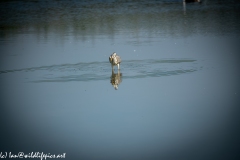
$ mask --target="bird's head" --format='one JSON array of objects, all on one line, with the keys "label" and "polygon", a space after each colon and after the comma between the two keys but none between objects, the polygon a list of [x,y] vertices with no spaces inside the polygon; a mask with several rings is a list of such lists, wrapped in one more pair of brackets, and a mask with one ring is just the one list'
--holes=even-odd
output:
[{"label": "bird's head", "polygon": [[116,56],[116,52],[115,51],[112,55],[114,58]]}]

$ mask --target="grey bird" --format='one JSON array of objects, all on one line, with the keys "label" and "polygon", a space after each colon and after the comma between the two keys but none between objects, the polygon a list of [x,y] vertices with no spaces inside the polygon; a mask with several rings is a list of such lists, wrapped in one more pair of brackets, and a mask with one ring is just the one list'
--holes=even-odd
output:
[{"label": "grey bird", "polygon": [[109,61],[110,62],[112,66],[112,71],[113,69],[113,68],[116,64],[118,67],[118,71],[120,68],[121,59],[120,56],[119,56],[114,52],[111,56],[110,54]]}]

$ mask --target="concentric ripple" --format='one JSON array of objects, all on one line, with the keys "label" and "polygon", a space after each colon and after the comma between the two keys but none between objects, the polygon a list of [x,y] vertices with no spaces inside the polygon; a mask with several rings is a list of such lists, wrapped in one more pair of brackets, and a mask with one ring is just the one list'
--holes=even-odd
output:
[{"label": "concentric ripple", "polygon": [[[91,81],[104,80],[109,79],[112,73],[111,66],[109,62],[105,61],[106,62],[96,62],[84,63],[84,62],[73,64],[66,64],[45,66],[28,68],[21,69],[0,71],[0,74],[4,74],[9,73],[15,74],[17,72],[24,76],[24,79],[27,79],[27,82],[58,82],[81,81]],[[158,60],[126,60],[121,63],[120,67],[120,71],[123,79],[131,79],[151,77],[155,77],[170,76],[184,74],[193,72],[197,71],[201,69],[196,60],[188,59],[162,59]],[[115,72],[117,72],[117,68],[115,68]]]}]

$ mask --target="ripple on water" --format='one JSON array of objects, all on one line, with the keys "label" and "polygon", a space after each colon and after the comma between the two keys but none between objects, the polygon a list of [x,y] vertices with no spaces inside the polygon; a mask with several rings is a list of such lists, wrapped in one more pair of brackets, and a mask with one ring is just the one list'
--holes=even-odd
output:
[{"label": "ripple on water", "polygon": [[[91,81],[104,80],[108,80],[112,73],[110,63],[106,61],[104,62],[94,62],[86,63],[82,62],[74,64],[65,64],[45,66],[28,68],[12,70],[8,70],[0,71],[0,74],[12,73],[13,74],[17,72],[21,72],[21,74],[25,74],[25,79],[28,79],[28,82],[58,82],[81,81]],[[129,60],[123,61],[120,66],[123,80],[124,79],[131,79],[151,77],[155,77],[170,76],[184,74],[194,72],[200,70],[202,67],[199,66],[196,60],[188,59],[161,59],[157,60]],[[115,67],[115,73],[117,70]]]}]

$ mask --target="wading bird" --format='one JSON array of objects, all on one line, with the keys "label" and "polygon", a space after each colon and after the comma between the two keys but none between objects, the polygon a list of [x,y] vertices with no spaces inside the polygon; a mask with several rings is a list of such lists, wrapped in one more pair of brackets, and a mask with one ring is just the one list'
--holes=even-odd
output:
[{"label": "wading bird", "polygon": [[121,68],[119,67],[121,62],[121,60],[120,56],[119,56],[114,52],[111,56],[110,54],[109,61],[110,62],[112,66],[112,71],[113,69],[113,68],[116,64],[118,66],[118,70]]}]

